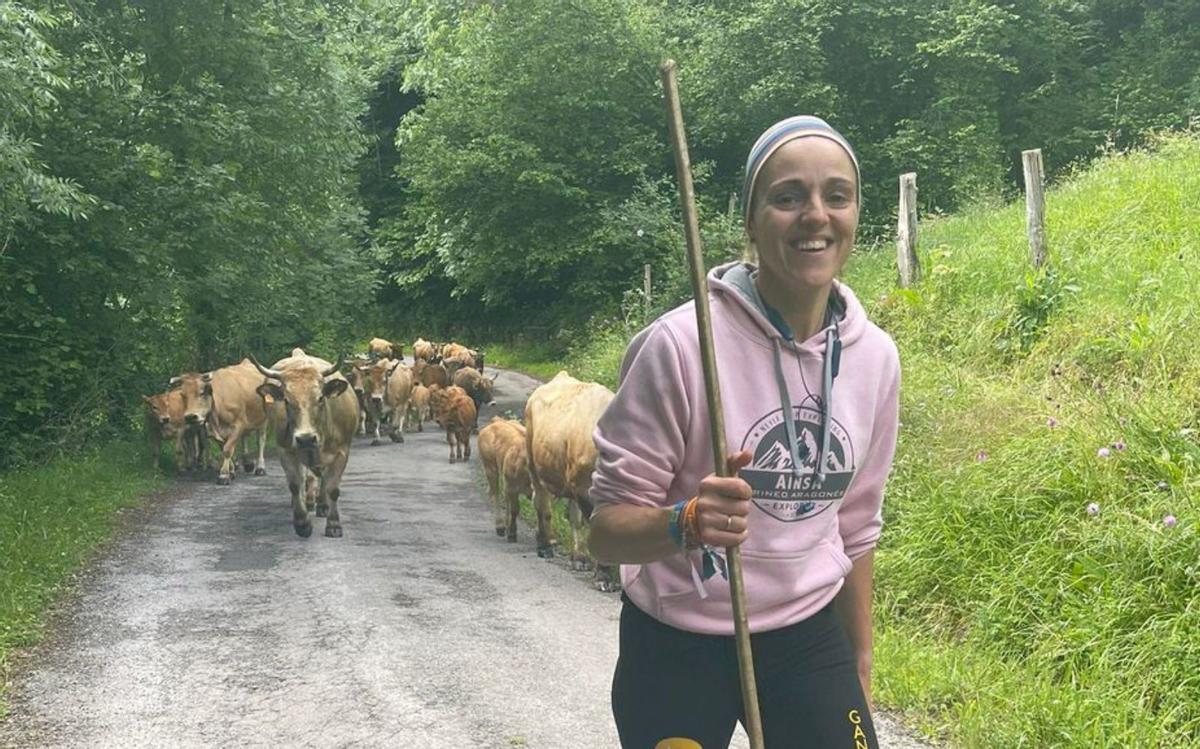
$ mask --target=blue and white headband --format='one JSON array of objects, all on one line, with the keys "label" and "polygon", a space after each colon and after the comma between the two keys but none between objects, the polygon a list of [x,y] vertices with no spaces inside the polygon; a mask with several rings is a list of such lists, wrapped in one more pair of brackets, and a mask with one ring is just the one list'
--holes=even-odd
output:
[{"label": "blue and white headband", "polygon": [[855,169],[858,206],[862,205],[861,172],[857,156],[845,137],[821,118],[810,115],[797,115],[777,122],[761,134],[750,151],[746,164],[744,184],[741,199],[744,225],[748,226],[750,217],[749,212],[755,184],[762,167],[773,153],[786,143],[802,137],[822,137],[837,143],[849,156]]}]

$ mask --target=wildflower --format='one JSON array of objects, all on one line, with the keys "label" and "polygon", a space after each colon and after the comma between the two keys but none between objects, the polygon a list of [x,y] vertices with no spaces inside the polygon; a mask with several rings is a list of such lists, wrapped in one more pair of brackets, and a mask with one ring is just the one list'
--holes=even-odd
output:
[{"label": "wildflower", "polygon": [[1164,481],[1160,481],[1156,483],[1156,488],[1162,491],[1169,490],[1170,486],[1168,482]]},{"label": "wildflower", "polygon": [[1057,420],[1053,417],[1048,417],[1046,424],[1048,428],[1055,428],[1058,424]]},{"label": "wildflower", "polygon": [[1124,451],[1126,448],[1126,444],[1121,440],[1112,443],[1112,448],[1118,451]]},{"label": "wildflower", "polygon": [[988,458],[986,451],[981,450],[977,453],[976,458],[977,462],[983,462]]},{"label": "wildflower", "polygon": [[644,230],[640,228],[639,228],[636,233],[637,237],[641,238],[642,237],[644,236]]},{"label": "wildflower", "polygon": [[1175,516],[1171,514],[1167,514],[1169,515],[1164,516],[1162,520],[1163,525],[1167,528],[1172,528],[1176,526],[1177,520]]},{"label": "wildflower", "polygon": [[1102,458],[1106,458],[1110,457],[1110,451],[1108,447],[1101,447],[1097,452],[1097,456]]},{"label": "wildflower", "polygon": [[1089,516],[1095,516],[1099,514],[1100,508],[1098,504],[1094,502],[1090,502],[1086,507],[1086,511]]}]

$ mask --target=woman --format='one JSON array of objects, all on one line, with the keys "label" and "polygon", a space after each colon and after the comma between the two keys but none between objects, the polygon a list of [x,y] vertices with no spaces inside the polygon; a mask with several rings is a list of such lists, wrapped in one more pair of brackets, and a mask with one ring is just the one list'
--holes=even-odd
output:
[{"label": "woman", "polygon": [[588,546],[597,559],[622,565],[623,599],[619,657],[612,690],[613,709],[623,747],[646,749],[671,736],[692,739],[706,749],[727,746],[737,721],[743,718],[729,588],[723,576],[723,548],[740,545],[765,744],[769,747],[877,747],[870,713],[872,553],[880,533],[882,495],[895,448],[900,367],[895,344],[867,316],[851,289],[836,279],[854,244],[862,200],[858,159],[843,136],[818,117],[802,116],[782,120],[762,134],[749,154],[743,193],[744,224],[759,265],[737,262],[715,268],[708,278],[730,466],[736,477],[715,476],[704,382],[692,302],[662,316],[632,340],[621,368],[621,387],[594,433],[599,452],[590,495],[596,503]]}]

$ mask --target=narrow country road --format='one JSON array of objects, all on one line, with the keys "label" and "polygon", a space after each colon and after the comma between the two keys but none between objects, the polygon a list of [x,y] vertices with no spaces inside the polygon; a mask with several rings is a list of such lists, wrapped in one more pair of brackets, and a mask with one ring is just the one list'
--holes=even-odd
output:
[{"label": "narrow country road", "polygon": [[[522,525],[518,544],[495,536],[477,452],[468,464],[448,465],[444,435],[428,424],[423,433],[410,433],[405,444],[370,447],[369,438],[357,437],[342,485],[343,539],[326,539],[320,518],[310,539],[299,539],[292,530],[289,501],[281,467],[272,459],[265,479],[240,475],[231,488],[201,483],[149,511],[146,521],[117,541],[93,566],[50,639],[29,658],[12,686],[10,718],[0,725],[2,747],[273,747],[340,747],[598,749],[618,746],[607,697],[617,652],[618,596],[592,590],[588,575],[536,558],[531,530]],[[498,412],[518,414],[536,380],[506,371],[497,380],[497,406],[483,409],[481,424]],[[881,734],[882,747],[918,747],[907,739]],[[740,729],[732,746],[748,746]]]}]

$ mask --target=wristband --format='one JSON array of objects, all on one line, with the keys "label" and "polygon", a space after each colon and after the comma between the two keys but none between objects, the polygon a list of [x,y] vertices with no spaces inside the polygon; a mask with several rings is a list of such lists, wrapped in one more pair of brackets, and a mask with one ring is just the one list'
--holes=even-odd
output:
[{"label": "wristband", "polygon": [[668,531],[671,539],[676,546],[680,548],[684,548],[684,531],[680,521],[682,516],[683,511],[688,501],[684,500],[679,502],[672,506],[668,512]]},{"label": "wristband", "polygon": [[681,522],[684,547],[689,550],[698,548],[701,546],[697,515],[698,511],[698,498],[694,497],[687,501],[682,513]]}]

